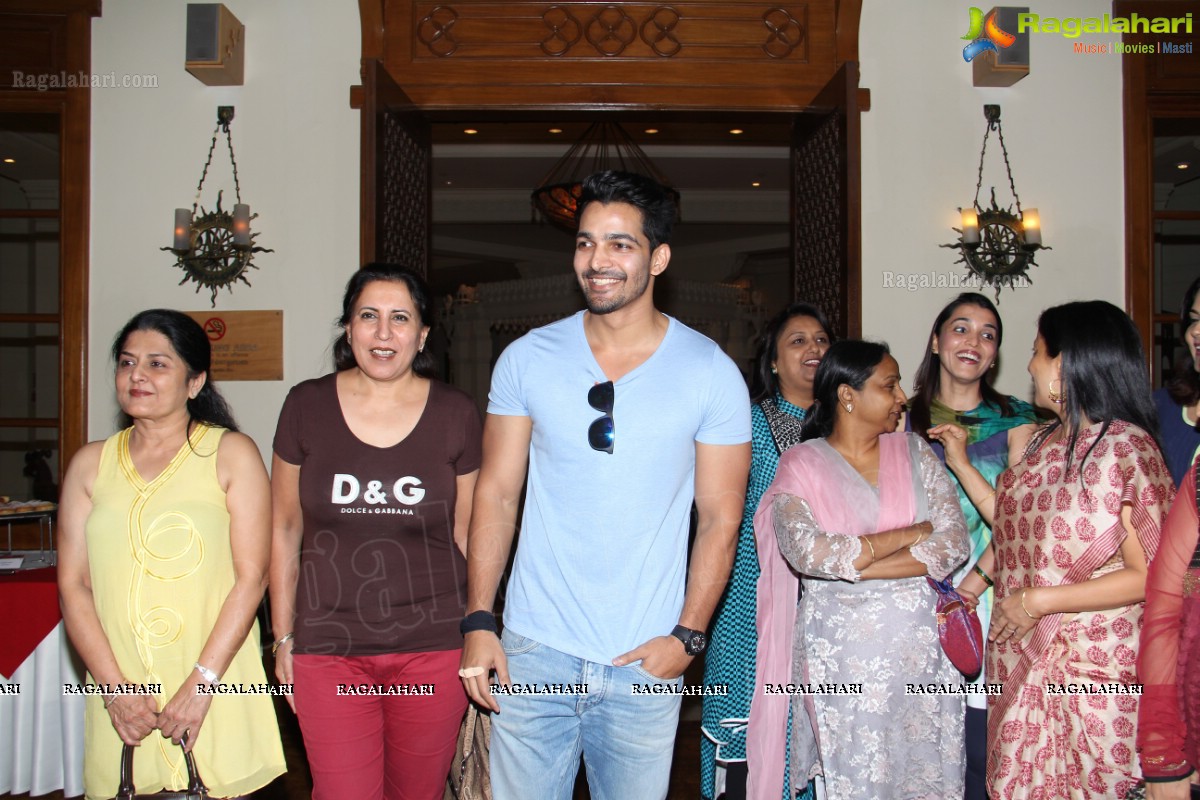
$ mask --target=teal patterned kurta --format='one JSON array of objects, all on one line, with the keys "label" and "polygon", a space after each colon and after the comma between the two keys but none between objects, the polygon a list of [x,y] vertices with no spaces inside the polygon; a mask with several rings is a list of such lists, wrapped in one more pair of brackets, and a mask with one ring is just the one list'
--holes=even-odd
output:
[{"label": "teal patterned kurta", "polygon": [[[967,431],[967,455],[970,462],[991,485],[995,486],[999,475],[1008,467],[1008,431],[1020,425],[1036,422],[1037,418],[1032,405],[1013,397],[1008,397],[1011,416],[1002,416],[999,407],[985,402],[970,411],[958,412],[937,401],[930,406],[931,425],[954,424]],[[959,498],[960,506],[966,519],[971,547],[971,554],[965,563],[951,578],[956,585],[968,574],[991,542],[992,534],[955,476],[951,473]],[[985,635],[990,625],[993,592],[987,591],[980,596],[977,611]],[[967,705],[978,708],[985,708],[985,697],[978,695],[969,695]],[[944,451],[940,443],[935,441],[930,443],[934,453],[944,462]],[[986,683],[983,671],[973,683],[980,684]]]},{"label": "teal patterned kurta", "polygon": [[[705,655],[704,685],[728,685],[728,696],[705,696],[703,704],[701,749],[701,795],[706,800],[713,800],[715,789],[715,761],[737,762],[746,760],[745,734],[755,679],[755,660],[757,647],[756,616],[756,592],[759,570],[754,538],[753,517],[761,498],[774,479],[780,456],[763,410],[755,403],[751,408],[752,428],[752,460],[743,516],[733,568],[727,590],[715,612],[710,645]],[[781,411],[803,421],[805,411],[776,395],[776,404]],[[785,798],[790,796],[785,777]]]}]

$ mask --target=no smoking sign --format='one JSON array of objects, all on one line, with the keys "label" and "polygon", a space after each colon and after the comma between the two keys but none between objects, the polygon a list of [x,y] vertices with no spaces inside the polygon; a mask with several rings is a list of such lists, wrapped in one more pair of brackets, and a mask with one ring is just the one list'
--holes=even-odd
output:
[{"label": "no smoking sign", "polygon": [[206,320],[203,325],[204,330],[208,338],[212,341],[218,341],[225,336],[227,329],[225,321],[218,317],[213,317]]}]

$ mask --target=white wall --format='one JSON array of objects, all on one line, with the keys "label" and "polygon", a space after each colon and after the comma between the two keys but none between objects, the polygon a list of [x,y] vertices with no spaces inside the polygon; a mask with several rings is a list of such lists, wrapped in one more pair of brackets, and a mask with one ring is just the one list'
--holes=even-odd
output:
[{"label": "white wall", "polygon": [[[93,71],[158,76],[158,89],[93,89],[90,432],[94,439],[111,433],[115,411],[107,347],[118,328],[137,310],[154,306],[207,309],[207,293],[196,294],[160,247],[170,243],[172,208],[191,204],[219,104],[237,106],[233,131],[244,197],[258,214],[259,243],[277,251],[257,256],[250,282],[218,296],[217,309],[285,309],[285,378],[282,382],[228,383],[223,387],[245,429],[268,455],[276,417],[287,387],[329,369],[328,351],[343,284],[358,261],[358,113],[348,107],[348,88],[358,82],[360,24],[355,0],[226,0],[247,29],[245,86],[216,88],[201,84],[183,69],[186,0],[109,0],[93,26]],[[1073,54],[1070,40],[1049,34],[1033,35],[1031,75],[1009,89],[975,89],[970,66],[961,59],[967,8],[956,0],[925,0],[898,8],[881,0],[866,0],[861,27],[862,85],[871,89],[873,109],[863,116],[863,277],[865,334],[890,341],[908,378],[912,376],[934,314],[956,291],[883,289],[883,272],[964,274],[953,253],[936,245],[953,240],[958,206],[971,202],[983,129],[982,104],[1000,103],[1021,200],[1042,212],[1045,242],[1055,249],[1040,255],[1032,288],[1003,292],[1000,305],[1008,333],[998,386],[1007,392],[1027,396],[1025,365],[1038,311],[1069,299],[1097,297],[1123,303],[1123,214],[1120,57]],[[1059,0],[1054,7],[1059,16],[1085,16],[1108,10],[1101,0]],[[1006,187],[993,134],[985,186]],[[232,189],[224,160],[217,160],[204,197],[209,204],[219,184]]]},{"label": "white wall", "polygon": [[[1038,254],[1031,287],[1001,292],[999,307],[1006,328],[997,388],[1026,399],[1031,385],[1025,369],[1041,309],[1075,299],[1103,299],[1124,307],[1124,221],[1121,56],[1074,54],[1072,42],[1112,41],[1113,36],[1085,35],[1074,41],[1055,34],[1030,34],[1031,73],[1010,88],[973,88],[971,67],[961,56],[968,24],[967,4],[953,0],[930,0],[898,6],[883,0],[865,0],[860,35],[861,85],[870,89],[872,109],[862,117],[863,267],[864,335],[889,341],[908,384],[923,354],[930,326],[939,309],[961,290],[883,288],[884,272],[967,274],[954,251],[937,247],[956,238],[957,207],[971,204],[985,123],[981,107],[987,103],[1001,104],[1005,136],[1022,205],[1039,208],[1045,243],[1054,249]],[[981,204],[991,184],[1002,207],[1011,201],[996,133],[989,140]],[[1056,0],[1051,13],[1061,18],[1096,16],[1112,10],[1105,0]]]},{"label": "white wall", "polygon": [[[360,24],[355,0],[224,0],[246,28],[245,83],[236,87],[208,87],[184,71],[186,0],[109,0],[93,24],[93,72],[158,76],[158,89],[93,89],[89,431],[93,439],[112,433],[116,411],[108,347],[117,331],[136,311],[157,306],[191,310],[209,309],[209,291],[194,292],[195,284],[177,285],[183,276],[170,253],[157,248],[170,245],[174,207],[191,206],[220,104],[237,107],[232,129],[243,199],[261,216],[254,222],[259,244],[276,251],[256,255],[249,286],[240,283],[217,297],[217,310],[284,309],[284,381],[272,382],[229,382],[221,385],[241,425],[268,457],[278,411],[288,387],[330,369],[329,348],[345,282],[358,265],[359,113],[349,107],[349,88],[359,82]],[[233,185],[222,135],[201,203],[211,210],[218,188],[225,188],[224,208],[231,208]]]}]

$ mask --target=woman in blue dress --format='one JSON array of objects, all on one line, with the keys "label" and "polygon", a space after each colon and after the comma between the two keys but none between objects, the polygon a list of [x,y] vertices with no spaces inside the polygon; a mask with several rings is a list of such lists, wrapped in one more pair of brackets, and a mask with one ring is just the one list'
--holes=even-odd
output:
[{"label": "woman in blue dress", "polygon": [[[801,422],[813,400],[813,382],[816,370],[833,339],[827,319],[819,309],[803,302],[790,305],[766,323],[760,336],[751,380],[752,418],[752,461],[738,546],[728,588],[715,613],[710,645],[705,656],[704,684],[728,686],[728,695],[704,696],[701,745],[701,793],[706,800],[723,796],[728,800],[746,798],[746,759],[745,734],[755,679],[755,657],[758,639],[755,625],[756,591],[759,569],[754,540],[753,517],[761,497],[774,478],[781,453],[800,441]],[[792,798],[785,777],[784,798]]]},{"label": "woman in blue dress", "polygon": [[1188,357],[1178,364],[1174,374],[1165,387],[1153,392],[1160,423],[1163,454],[1177,488],[1184,475],[1200,453],[1200,297],[1200,277],[1190,285],[1184,297],[1180,319],[1183,342],[1188,350]]},{"label": "woman in blue dress", "polygon": [[[924,357],[916,373],[906,426],[928,438],[935,454],[950,466],[970,537],[971,555],[951,579],[980,598],[977,609],[984,632],[988,630],[991,605],[990,576],[981,575],[977,563],[991,542],[991,531],[963,484],[982,481],[974,494],[981,504],[992,500],[997,477],[1009,466],[1010,449],[1023,449],[1036,418],[1031,404],[999,394],[990,384],[1002,339],[1003,326],[995,305],[980,293],[962,293],[944,307],[935,320]],[[970,694],[967,699],[966,728],[967,766],[965,800],[985,800],[986,696]],[[957,463],[963,456],[973,469],[969,480]],[[982,674],[973,682],[984,683]]]}]

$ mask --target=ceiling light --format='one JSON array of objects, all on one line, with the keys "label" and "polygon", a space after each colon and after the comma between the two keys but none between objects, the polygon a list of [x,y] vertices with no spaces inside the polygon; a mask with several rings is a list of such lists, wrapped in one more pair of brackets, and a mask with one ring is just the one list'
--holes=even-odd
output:
[{"label": "ceiling light", "polygon": [[761,186],[761,182],[759,181],[752,181],[751,186],[755,188],[759,188]]},{"label": "ceiling light", "polygon": [[478,133],[478,130],[473,128],[466,128],[463,132],[468,135],[474,135]]},{"label": "ceiling light", "polygon": [[552,134],[560,134],[563,132],[561,128],[554,127],[556,128],[552,128],[548,129],[548,132]]},{"label": "ceiling light", "polygon": [[733,135],[739,135],[745,132],[739,128],[729,129],[729,133]]},{"label": "ceiling light", "polygon": [[[1176,168],[1180,170],[1186,170],[1190,168],[1190,162],[1183,161],[1176,164]],[[6,159],[6,162],[11,162],[11,159]]]},{"label": "ceiling light", "polygon": [[576,230],[576,207],[582,192],[582,181],[588,175],[607,169],[616,169],[648,176],[661,183],[673,197],[678,208],[679,195],[666,177],[650,160],[620,125],[613,121],[592,124],[555,164],[530,195],[534,208],[548,223],[573,234]]},{"label": "ceiling light", "polygon": [[656,134],[660,131],[656,128],[648,128],[643,132],[650,135]]},{"label": "ceiling light", "polygon": [[3,159],[3,163],[10,164],[11,164],[15,163],[15,159],[14,159],[10,157],[7,157]]}]

